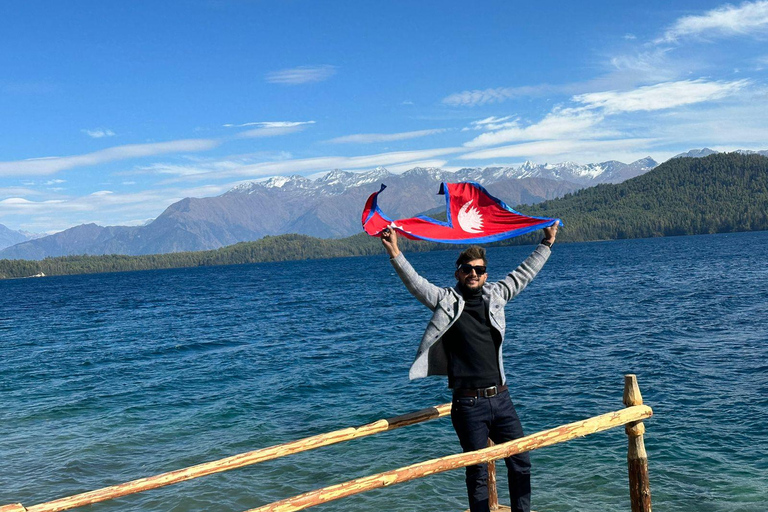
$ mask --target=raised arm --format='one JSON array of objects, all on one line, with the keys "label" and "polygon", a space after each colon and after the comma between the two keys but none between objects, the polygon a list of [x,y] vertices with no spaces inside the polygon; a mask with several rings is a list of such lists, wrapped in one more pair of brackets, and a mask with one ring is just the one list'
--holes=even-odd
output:
[{"label": "raised arm", "polygon": [[394,229],[387,228],[381,235],[382,244],[390,257],[390,261],[392,265],[410,293],[420,301],[424,305],[433,310],[436,308],[439,301],[446,292],[442,288],[435,286],[417,273],[399,250],[397,240],[397,233]]},{"label": "raised arm", "polygon": [[502,295],[506,301],[511,300],[518,294],[531,282],[545,264],[551,253],[551,248],[555,241],[557,232],[557,225],[555,225],[544,229],[544,238],[542,242],[526,260],[519,266],[498,283],[501,287]]}]

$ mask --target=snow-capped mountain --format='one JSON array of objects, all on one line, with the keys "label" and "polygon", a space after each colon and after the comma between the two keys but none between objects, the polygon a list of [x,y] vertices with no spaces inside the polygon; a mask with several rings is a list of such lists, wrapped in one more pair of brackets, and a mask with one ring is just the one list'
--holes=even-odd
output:
[{"label": "snow-capped mountain", "polygon": [[616,161],[610,161],[594,164],[579,164],[572,162],[566,162],[554,164],[538,164],[528,161],[518,167],[498,167],[479,169],[463,169],[457,173],[469,177],[477,177],[476,181],[493,181],[504,179],[544,178],[559,181],[565,181],[586,186],[594,185],[600,183],[617,183],[644,173],[658,165],[650,156],[629,164]]},{"label": "snow-capped mountain", "polygon": [[752,151],[754,150],[738,150],[735,152],[742,154],[748,155],[753,154],[757,154],[763,156],[768,156],[768,150]]},{"label": "snow-capped mountain", "polygon": [[380,198],[382,209],[396,218],[408,217],[444,205],[444,197],[436,195],[441,182],[475,181],[486,187],[492,195],[504,200],[510,206],[535,203],[561,196],[584,187],[600,183],[615,183],[642,174],[657,165],[650,157],[628,164],[614,161],[583,165],[568,162],[560,164],[534,164],[529,162],[517,167],[465,168],[455,172],[434,168],[417,167],[400,174],[393,174],[381,167],[365,172],[331,171],[316,179],[299,176],[279,176],[260,181],[241,183],[220,196],[207,198],[187,198],[171,205],[155,220],[144,226],[120,227],[80,226],[37,240],[27,241],[0,251],[0,258],[34,259],[72,254],[146,254],[213,249],[270,235],[296,233],[325,238],[344,237],[360,232],[360,213],[367,197],[384,182],[389,188]]},{"label": "snow-capped mountain", "polygon": [[1,224],[0,225],[0,250],[28,240],[39,238],[45,235],[21,231],[12,230]]},{"label": "snow-capped mountain", "polygon": [[689,158],[700,158],[708,156],[718,152],[711,149],[705,147],[701,149],[692,149],[687,152],[678,154],[673,157],[674,158],[688,157]]},{"label": "snow-capped mountain", "polygon": [[14,245],[27,240],[27,237],[26,237],[18,231],[12,230],[1,224],[0,225],[0,249]]},{"label": "snow-capped mountain", "polygon": [[474,181],[484,185],[504,180],[535,178],[566,182],[584,186],[588,186],[600,183],[617,183],[642,174],[658,165],[650,156],[629,164],[616,161],[611,161],[595,164],[579,164],[572,162],[553,164],[536,164],[529,161],[518,167],[463,168],[455,172],[450,172],[437,168],[416,167],[400,175],[394,175],[382,166],[368,172],[352,172],[340,170],[331,171],[319,178],[312,180],[302,176],[276,176],[264,181],[242,183],[230,190],[227,194],[250,194],[259,189],[276,189],[307,192],[312,194],[339,195],[352,188],[383,182],[398,176],[414,179],[427,179],[438,183],[442,181],[458,182],[463,181]]},{"label": "snow-capped mountain", "polygon": [[[692,149],[687,152],[676,155],[673,158],[687,157],[692,158],[700,158],[708,156],[719,152],[706,147],[701,149]],[[751,154],[756,154],[764,156],[768,156],[768,150],[761,150],[757,151],[751,150],[744,150],[740,149],[735,151],[736,153],[748,155]]]}]

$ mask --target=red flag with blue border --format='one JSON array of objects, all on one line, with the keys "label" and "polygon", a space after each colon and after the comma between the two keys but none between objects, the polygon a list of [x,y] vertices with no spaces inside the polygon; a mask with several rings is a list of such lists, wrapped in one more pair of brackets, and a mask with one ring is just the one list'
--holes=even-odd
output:
[{"label": "red flag with blue border", "polygon": [[425,216],[394,220],[385,215],[378,205],[378,195],[387,187],[382,184],[380,190],[372,194],[366,202],[362,216],[363,230],[371,236],[379,236],[384,229],[391,228],[396,230],[407,238],[454,244],[479,243],[488,243],[518,236],[540,229],[562,223],[561,219],[526,216],[512,209],[502,201],[490,195],[484,187],[475,182],[445,183],[440,184],[439,194],[446,196],[446,221],[441,221]]}]

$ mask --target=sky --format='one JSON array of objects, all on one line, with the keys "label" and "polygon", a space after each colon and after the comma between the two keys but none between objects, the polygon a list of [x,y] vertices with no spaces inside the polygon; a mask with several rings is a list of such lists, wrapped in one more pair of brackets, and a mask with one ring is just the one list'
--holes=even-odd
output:
[{"label": "sky", "polygon": [[79,224],[140,225],[160,215],[167,206],[183,198],[216,196],[243,182],[293,174],[315,177],[330,170],[367,171],[382,165],[395,174],[420,165],[447,169],[571,161],[583,164],[617,160],[627,163],[649,156],[660,162],[689,149],[708,147],[719,151],[768,149],[768,0],[737,3],[674,0],[634,2],[596,1],[337,1],[296,0],[76,1],[4,0],[0,12],[0,225],[36,233],[53,233]]}]

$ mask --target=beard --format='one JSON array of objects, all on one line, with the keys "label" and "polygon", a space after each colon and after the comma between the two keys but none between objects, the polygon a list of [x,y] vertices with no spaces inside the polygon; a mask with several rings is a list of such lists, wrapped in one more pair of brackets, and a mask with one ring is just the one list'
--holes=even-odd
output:
[{"label": "beard", "polygon": [[478,280],[471,283],[463,282],[459,281],[459,288],[463,291],[475,293],[481,290],[485,283]]}]

